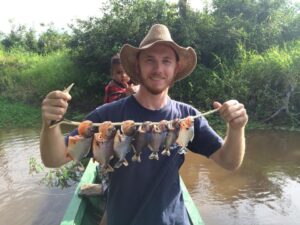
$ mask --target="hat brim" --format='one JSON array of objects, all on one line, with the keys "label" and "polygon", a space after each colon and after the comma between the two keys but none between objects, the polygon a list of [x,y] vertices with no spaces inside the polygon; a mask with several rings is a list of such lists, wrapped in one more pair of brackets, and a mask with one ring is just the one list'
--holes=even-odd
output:
[{"label": "hat brim", "polygon": [[193,48],[189,47],[185,48],[178,45],[175,42],[159,40],[144,46],[140,48],[137,48],[131,45],[127,44],[123,45],[120,52],[120,57],[122,65],[127,74],[131,79],[134,83],[138,84],[140,83],[139,74],[137,74],[136,64],[137,58],[138,53],[143,50],[147,49],[155,45],[159,44],[163,44],[168,46],[172,48],[177,54],[179,58],[179,65],[177,73],[175,78],[175,82],[183,79],[192,73],[196,66],[197,62],[197,56]]}]

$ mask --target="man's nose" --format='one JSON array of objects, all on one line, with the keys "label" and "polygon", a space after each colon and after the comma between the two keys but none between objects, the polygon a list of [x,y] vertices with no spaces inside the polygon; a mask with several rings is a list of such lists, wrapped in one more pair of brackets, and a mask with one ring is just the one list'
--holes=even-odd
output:
[{"label": "man's nose", "polygon": [[157,61],[154,63],[154,71],[157,73],[161,73],[162,71],[162,63],[161,63]]}]

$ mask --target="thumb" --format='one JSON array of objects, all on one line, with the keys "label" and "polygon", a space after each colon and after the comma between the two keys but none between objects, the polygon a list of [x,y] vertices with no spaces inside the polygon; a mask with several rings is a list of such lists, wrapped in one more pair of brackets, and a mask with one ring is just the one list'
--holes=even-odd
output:
[{"label": "thumb", "polygon": [[217,109],[221,107],[223,105],[219,102],[215,101],[214,103],[213,101],[213,105],[214,109]]}]

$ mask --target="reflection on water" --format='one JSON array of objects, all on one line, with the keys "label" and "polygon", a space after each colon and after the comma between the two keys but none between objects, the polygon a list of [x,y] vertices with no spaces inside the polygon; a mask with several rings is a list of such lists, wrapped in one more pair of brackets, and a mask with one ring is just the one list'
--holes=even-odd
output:
[{"label": "reflection on water", "polygon": [[[225,171],[217,166],[211,161],[190,152],[186,155],[186,160],[181,171],[184,180],[196,204],[200,210],[203,219],[207,225],[294,225],[299,224],[300,212],[300,133],[286,132],[257,131],[247,133],[247,148],[244,163],[238,171],[232,172]],[[49,189],[38,182],[43,175],[29,176],[29,157],[39,158],[38,136],[40,131],[33,129],[17,129],[7,130],[0,130],[0,224],[27,225],[57,225],[62,218],[73,192],[74,187],[62,190],[53,188]]]},{"label": "reflection on water", "polygon": [[63,216],[72,194],[74,187],[62,190],[54,188],[50,189],[39,183],[39,182],[43,175],[37,175],[33,176],[29,175],[29,161],[30,157],[40,158],[39,153],[39,145],[38,141],[39,137],[39,132],[35,129],[13,129],[9,130],[5,129],[0,130],[0,200],[0,224],[27,225],[50,225],[59,224],[59,222]]},{"label": "reflection on water", "polygon": [[186,184],[202,215],[204,222],[208,225],[236,225],[280,225],[284,224],[293,225],[299,224],[300,212],[300,144],[299,133],[295,132],[251,131],[247,136],[247,148],[244,162],[241,168],[237,171],[232,172],[226,171],[220,168],[211,161],[195,154],[189,153],[182,169],[181,173]]}]

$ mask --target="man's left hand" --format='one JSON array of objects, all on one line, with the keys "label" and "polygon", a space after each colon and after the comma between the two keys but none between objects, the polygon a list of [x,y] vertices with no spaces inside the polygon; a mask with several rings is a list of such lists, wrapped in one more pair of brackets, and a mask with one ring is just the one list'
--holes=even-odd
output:
[{"label": "man's left hand", "polygon": [[230,128],[237,129],[244,128],[248,121],[248,116],[243,104],[240,103],[236,100],[229,100],[222,104],[219,102],[215,102],[214,101],[213,106],[215,109],[219,108],[219,112],[222,118],[229,124]]}]

